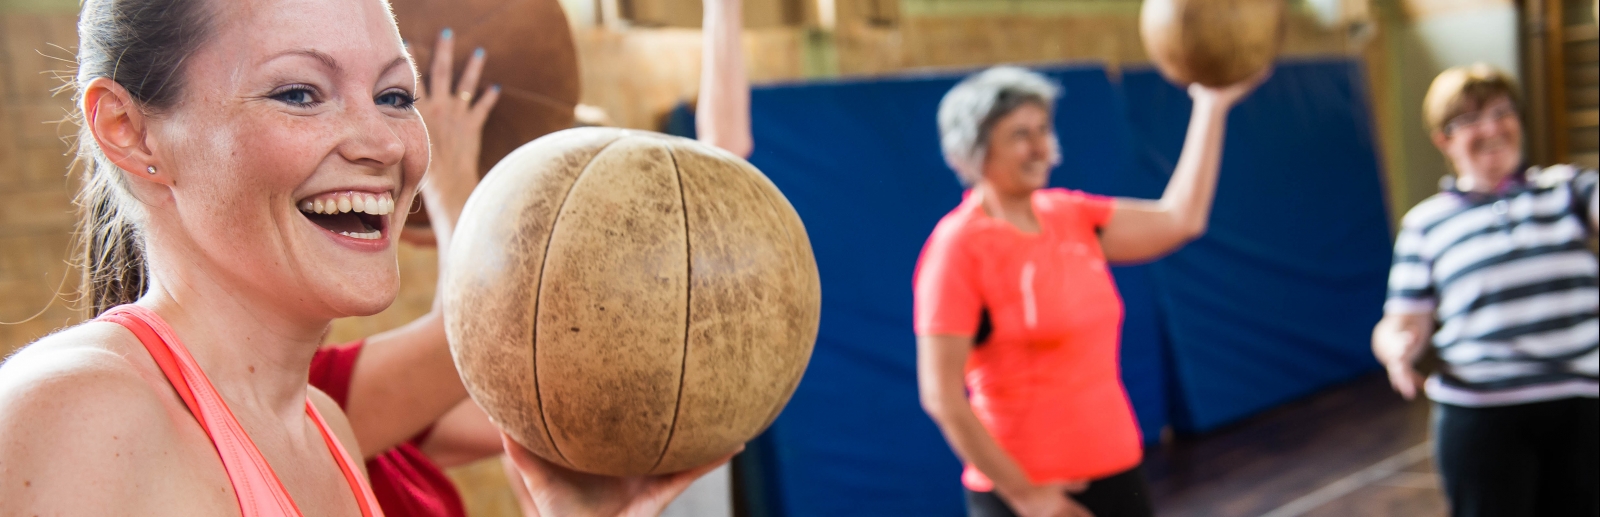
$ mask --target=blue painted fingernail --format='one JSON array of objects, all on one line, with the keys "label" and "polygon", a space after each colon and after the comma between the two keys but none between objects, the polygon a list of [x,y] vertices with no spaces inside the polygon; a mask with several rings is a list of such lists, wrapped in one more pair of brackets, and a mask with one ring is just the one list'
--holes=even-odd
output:
[{"label": "blue painted fingernail", "polygon": [[453,37],[453,33],[452,29],[447,27],[442,30],[441,36],[445,38],[449,38]]},{"label": "blue painted fingernail", "polygon": [[501,88],[500,84],[496,83],[491,86],[491,90],[499,91]]},{"label": "blue painted fingernail", "polygon": [[474,53],[474,57],[476,57],[480,58],[484,56],[485,52],[485,50],[481,47],[479,47],[475,49]]}]

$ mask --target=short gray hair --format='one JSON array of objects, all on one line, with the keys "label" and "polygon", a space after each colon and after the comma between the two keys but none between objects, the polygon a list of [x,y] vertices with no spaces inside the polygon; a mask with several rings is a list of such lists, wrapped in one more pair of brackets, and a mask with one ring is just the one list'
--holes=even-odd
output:
[{"label": "short gray hair", "polygon": [[[1061,88],[1044,76],[1016,66],[997,66],[966,78],[951,89],[940,102],[937,115],[941,147],[946,161],[955,171],[962,184],[969,186],[981,178],[991,127],[1000,119],[1025,103],[1037,103],[1053,111],[1055,99],[1061,94]],[[1052,163],[1059,162],[1059,150],[1052,148]]]}]

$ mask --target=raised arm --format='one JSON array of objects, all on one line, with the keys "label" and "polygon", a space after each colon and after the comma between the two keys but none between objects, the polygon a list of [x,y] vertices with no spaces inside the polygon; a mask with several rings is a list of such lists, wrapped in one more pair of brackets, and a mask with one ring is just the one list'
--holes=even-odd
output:
[{"label": "raised arm", "polygon": [[[365,458],[375,456],[414,436],[466,400],[466,391],[457,374],[446,337],[441,307],[436,296],[432,311],[407,325],[367,338],[351,376],[346,411]],[[440,36],[430,74],[432,84],[420,90],[416,104],[428,127],[432,155],[428,172],[420,191],[430,210],[430,220],[438,247],[442,252],[451,244],[455,222],[478,180],[477,169],[482,126],[500,91],[493,86],[473,100],[484,63],[483,53],[475,52],[457,85],[452,85],[452,39],[448,34]],[[440,252],[440,269],[447,267]]]},{"label": "raised arm", "polygon": [[1056,485],[1035,485],[1016,462],[999,444],[977,418],[967,398],[963,377],[964,367],[973,347],[972,336],[927,335],[918,337],[917,364],[919,392],[922,406],[934,421],[958,455],[989,477],[999,495],[1021,515],[1069,516],[1088,515],[1087,511],[1064,495],[1068,488],[1081,490],[1082,486]]},{"label": "raised arm", "polygon": [[719,147],[741,157],[748,157],[753,149],[750,118],[750,94],[742,47],[742,12],[740,0],[705,0],[704,5],[703,32],[703,61],[696,117],[696,130],[700,141]]},{"label": "raised arm", "polygon": [[1111,218],[1102,230],[1101,244],[1108,261],[1125,263],[1154,260],[1177,249],[1205,232],[1216,187],[1227,116],[1232,107],[1268,76],[1264,73],[1238,84],[1220,88],[1191,85],[1188,92],[1193,100],[1193,109],[1180,158],[1160,200],[1117,198]]}]

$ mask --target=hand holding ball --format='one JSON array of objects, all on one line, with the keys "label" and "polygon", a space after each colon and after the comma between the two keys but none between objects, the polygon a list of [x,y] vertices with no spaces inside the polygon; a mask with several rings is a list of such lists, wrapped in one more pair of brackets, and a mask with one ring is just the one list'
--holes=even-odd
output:
[{"label": "hand holding ball", "polygon": [[692,140],[621,129],[585,128],[557,132],[515,150],[489,172],[466,206],[449,253],[443,287],[447,331],[455,359],[469,392],[501,429],[541,459],[576,470],[615,477],[667,473],[699,466],[729,454],[769,425],[793,393],[809,359],[820,315],[820,282],[807,237],[798,216],[775,186],[744,160]]},{"label": "hand holding ball", "polygon": [[1256,75],[1269,66],[1277,54],[1283,37],[1285,0],[1145,0],[1141,9],[1140,29],[1145,48],[1165,78],[1178,85],[1198,84],[1214,87],[1236,84]]}]

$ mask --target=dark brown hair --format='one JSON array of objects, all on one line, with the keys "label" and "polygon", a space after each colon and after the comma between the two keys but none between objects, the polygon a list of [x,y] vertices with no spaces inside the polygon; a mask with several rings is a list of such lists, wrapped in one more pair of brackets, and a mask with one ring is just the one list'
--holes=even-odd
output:
[{"label": "dark brown hair", "polygon": [[[91,81],[105,76],[128,91],[141,111],[152,115],[175,106],[182,86],[184,60],[201,45],[211,28],[201,0],[84,0],[78,22],[79,40],[74,102],[81,107],[83,88]],[[77,143],[77,165],[81,165],[83,184],[75,200],[79,214],[75,248],[82,277],[80,302],[86,299],[94,316],[112,307],[137,300],[148,288],[143,247],[137,226],[143,212],[127,191],[127,181],[119,167],[109,162],[99,148],[81,111],[73,115],[80,128]]]}]

